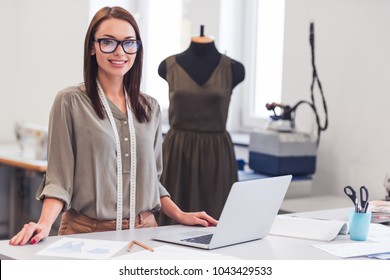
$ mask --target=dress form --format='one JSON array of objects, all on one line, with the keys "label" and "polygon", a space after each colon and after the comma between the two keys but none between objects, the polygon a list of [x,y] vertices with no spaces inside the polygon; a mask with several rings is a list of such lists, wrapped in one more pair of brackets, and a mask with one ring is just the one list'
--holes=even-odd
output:
[{"label": "dress form", "polygon": [[[189,48],[183,52],[176,55],[176,59],[178,64],[183,67],[183,68],[198,85],[203,85],[209,78],[220,61],[221,54],[217,49],[215,45],[214,40],[210,37],[203,35],[203,26],[201,26],[201,36],[196,36],[191,38],[191,42]],[[232,59],[231,61],[232,73],[232,87],[234,87],[244,80],[245,76],[245,68],[241,63]],[[165,60],[160,63],[158,70],[159,75],[164,79],[166,79],[166,65]]]},{"label": "dress form", "polygon": [[[170,128],[164,138],[163,147],[163,171],[160,181],[166,187],[172,198],[181,208],[192,212],[198,209],[202,209],[212,216],[218,219],[231,187],[238,179],[237,166],[233,144],[229,134],[226,130],[226,124],[230,100],[233,88],[245,78],[244,66],[219,52],[216,47],[212,38],[203,35],[191,38],[190,46],[184,52],[167,57],[160,65],[158,71],[159,75],[167,81],[169,86],[169,120]],[[164,217],[160,217],[160,226],[172,223]]]}]

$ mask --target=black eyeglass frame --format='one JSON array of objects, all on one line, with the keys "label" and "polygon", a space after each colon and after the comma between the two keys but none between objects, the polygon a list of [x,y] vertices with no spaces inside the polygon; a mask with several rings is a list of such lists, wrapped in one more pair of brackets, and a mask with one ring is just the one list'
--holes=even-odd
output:
[{"label": "black eyeglass frame", "polygon": [[[122,41],[111,38],[95,38],[93,41],[98,43],[101,52],[107,54],[115,52],[115,51],[120,44],[123,50],[126,54],[136,54],[138,51],[142,43],[140,40],[127,39]],[[102,50],[101,45],[101,41],[103,41],[104,40],[108,40],[115,41],[116,43],[116,45],[113,51],[107,52]],[[136,52],[126,52],[125,48],[124,47],[124,43],[130,41],[134,42],[137,44],[137,48]]]}]

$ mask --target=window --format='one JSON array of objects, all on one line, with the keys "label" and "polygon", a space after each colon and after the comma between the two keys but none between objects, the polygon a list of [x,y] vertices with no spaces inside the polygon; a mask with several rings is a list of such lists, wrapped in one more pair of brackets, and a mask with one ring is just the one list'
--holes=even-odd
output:
[{"label": "window", "polygon": [[181,38],[186,29],[182,19],[183,9],[183,0],[158,1],[152,0],[143,0],[143,9],[141,15],[141,20],[140,25],[142,37],[144,42],[144,65],[142,90],[146,93],[151,95],[157,99],[164,113],[169,106],[168,91],[168,83],[158,75],[158,68],[160,64],[166,57],[182,51],[185,47],[181,46]]},{"label": "window", "polygon": [[250,94],[246,94],[243,103],[242,117],[242,125],[245,127],[261,127],[268,121],[270,113],[265,107],[265,103],[277,102],[281,102],[282,86],[283,56],[284,20],[284,0],[260,0],[253,2],[245,8],[250,18],[247,22],[247,40],[249,48],[246,49],[247,76],[248,82],[244,90]]}]

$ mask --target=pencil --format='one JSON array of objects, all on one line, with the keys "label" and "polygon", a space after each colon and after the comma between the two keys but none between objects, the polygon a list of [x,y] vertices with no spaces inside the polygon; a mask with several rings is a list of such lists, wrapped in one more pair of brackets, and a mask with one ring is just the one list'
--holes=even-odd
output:
[{"label": "pencil", "polygon": [[135,244],[133,240],[131,243],[130,242],[127,249],[128,253],[134,245]]},{"label": "pencil", "polygon": [[141,247],[152,252],[154,252],[154,249],[138,241],[134,240],[133,239],[133,243],[136,244]]}]

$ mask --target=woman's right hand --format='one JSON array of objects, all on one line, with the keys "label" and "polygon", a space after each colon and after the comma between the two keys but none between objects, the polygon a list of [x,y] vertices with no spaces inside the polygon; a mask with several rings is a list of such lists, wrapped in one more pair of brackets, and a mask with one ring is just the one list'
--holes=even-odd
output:
[{"label": "woman's right hand", "polygon": [[41,240],[48,236],[51,228],[52,227],[47,225],[31,222],[29,224],[25,224],[22,229],[22,230],[10,239],[9,244],[15,246],[28,244],[26,243],[33,244],[37,243]]},{"label": "woman's right hand", "polygon": [[21,231],[11,238],[9,242],[10,245],[24,245],[28,243],[31,244],[35,244],[48,236],[50,232],[52,226],[62,209],[63,209],[64,203],[63,201],[53,198],[44,198],[43,205],[40,218],[37,223],[31,222],[29,224],[25,224]]}]

